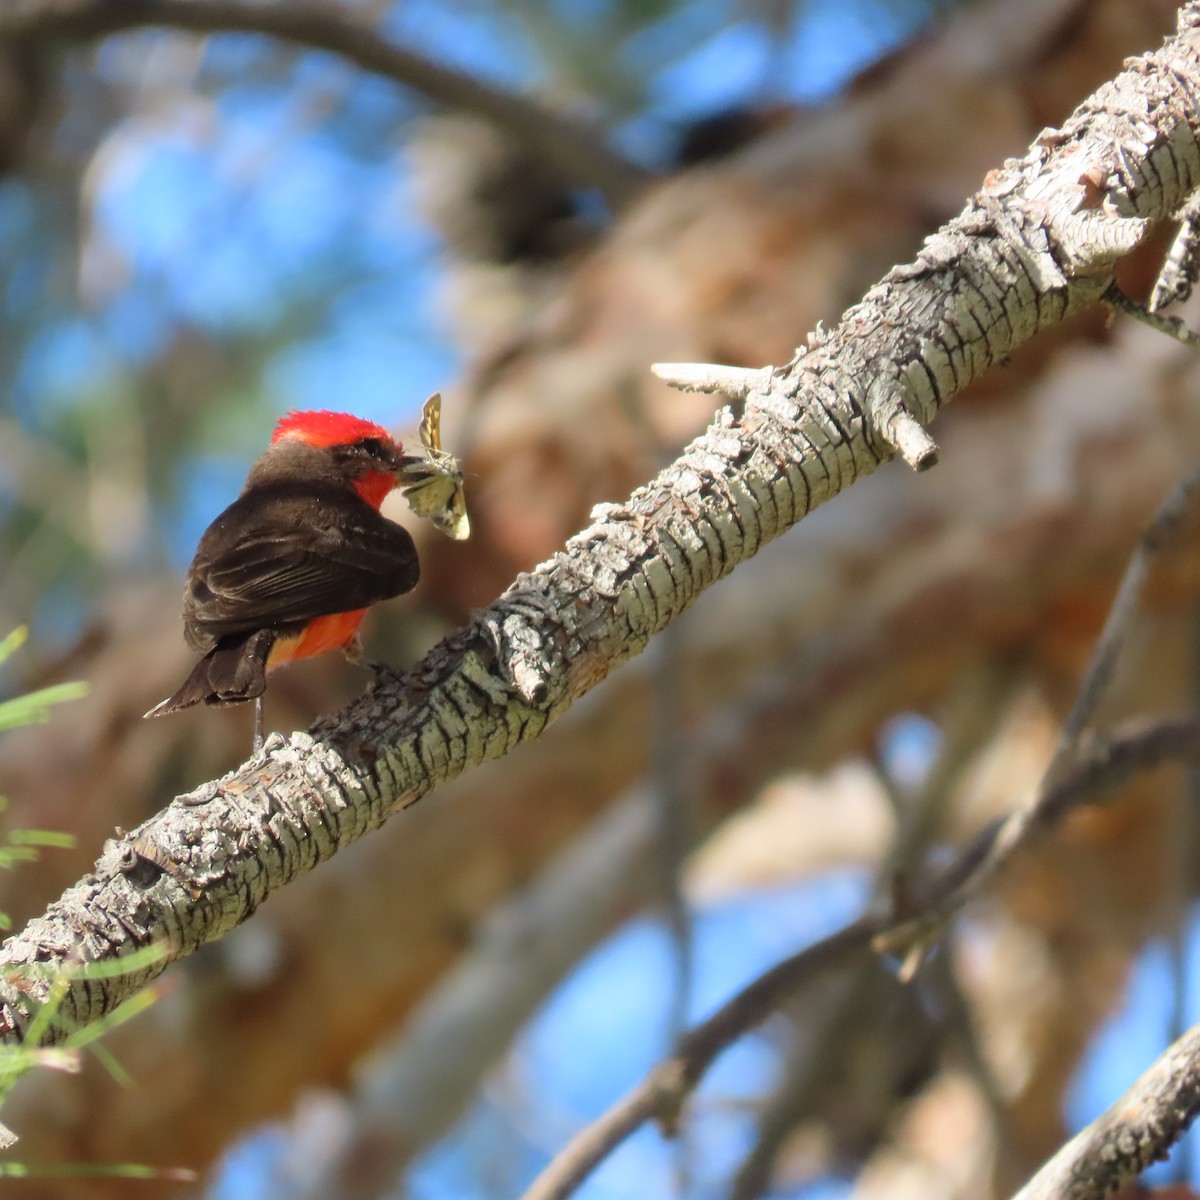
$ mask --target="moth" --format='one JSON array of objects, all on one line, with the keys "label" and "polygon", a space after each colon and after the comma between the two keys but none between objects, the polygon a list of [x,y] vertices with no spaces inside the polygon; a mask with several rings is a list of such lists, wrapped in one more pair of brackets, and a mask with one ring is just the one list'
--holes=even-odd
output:
[{"label": "moth", "polygon": [[456,458],[442,448],[440,431],[441,393],[435,393],[424,403],[419,433],[425,457],[412,459],[405,469],[401,491],[413,512],[432,521],[443,533],[455,540],[464,540],[469,537],[470,531],[461,466]]}]

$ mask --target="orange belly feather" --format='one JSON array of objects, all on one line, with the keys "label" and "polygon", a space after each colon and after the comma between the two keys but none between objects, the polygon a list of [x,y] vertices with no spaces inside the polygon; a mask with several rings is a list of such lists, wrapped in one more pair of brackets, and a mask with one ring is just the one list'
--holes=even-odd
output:
[{"label": "orange belly feather", "polygon": [[267,661],[268,670],[288,662],[318,656],[344,646],[355,637],[367,610],[363,608],[346,612],[326,615],[314,619],[298,634],[278,639],[273,646]]}]

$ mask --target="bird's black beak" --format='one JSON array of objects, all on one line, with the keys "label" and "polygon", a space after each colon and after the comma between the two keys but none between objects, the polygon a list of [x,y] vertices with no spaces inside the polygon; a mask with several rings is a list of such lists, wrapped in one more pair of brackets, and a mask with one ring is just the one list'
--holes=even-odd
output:
[{"label": "bird's black beak", "polygon": [[422,455],[409,455],[402,453],[397,453],[393,458],[393,470],[396,476],[398,485],[402,487],[425,477],[428,473],[429,464],[427,458]]}]

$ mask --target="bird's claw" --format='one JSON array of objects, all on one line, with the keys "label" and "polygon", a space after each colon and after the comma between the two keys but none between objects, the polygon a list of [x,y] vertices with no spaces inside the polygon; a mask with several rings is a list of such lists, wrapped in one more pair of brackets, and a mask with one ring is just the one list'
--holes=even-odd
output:
[{"label": "bird's claw", "polygon": [[393,667],[384,661],[370,658],[364,655],[361,638],[357,636],[343,647],[343,653],[349,662],[370,672],[373,677],[368,686],[368,690],[373,690],[385,675],[395,672]]},{"label": "bird's claw", "polygon": [[390,664],[380,660],[363,657],[358,660],[356,664],[371,673],[372,677],[368,684],[368,690],[372,691],[389,675],[395,674],[395,669]]}]

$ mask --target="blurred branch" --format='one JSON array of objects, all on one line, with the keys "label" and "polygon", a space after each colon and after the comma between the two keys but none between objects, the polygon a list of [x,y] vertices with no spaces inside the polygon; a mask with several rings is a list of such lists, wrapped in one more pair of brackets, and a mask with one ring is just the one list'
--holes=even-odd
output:
[{"label": "blurred branch", "polygon": [[1117,660],[1126,641],[1151,563],[1181,523],[1200,490],[1200,466],[1179,481],[1164,501],[1143,533],[1127,566],[1087,669],[1076,699],[1065,721],[1055,756],[1046,774],[1051,779],[1058,768],[1074,756],[1080,741],[1113,677]]},{"label": "blurred branch", "polygon": [[[1191,180],[1200,177],[1200,151],[1189,96],[1200,92],[1200,45],[1182,35],[1140,58],[1083,104],[1061,130],[1040,135],[1028,153],[989,174],[987,188],[927,241],[916,262],[895,268],[831,331],[822,331],[734,416],[728,409],[668,467],[621,504],[597,506],[590,525],[407,672],[382,679],[374,691],[304,734],[270,738],[264,752],[238,771],[178,798],[123,842],[109,842],[96,867],[0,950],[0,1040],[19,1040],[42,1001],[56,965],[78,952],[95,961],[115,961],[145,943],[168,947],[161,963],[71,988],[60,1011],[77,1028],[99,1019],[166,967],[246,919],[265,897],[462,771],[533,739],[714,584],[818,506],[899,452],[901,416],[925,423],[974,377],[1040,331],[1102,300],[1118,259],[1144,242],[1156,221],[1179,209]],[[73,12],[148,11],[148,0],[113,6],[60,0],[50,10],[61,23]],[[1184,29],[1200,24],[1200,0],[1192,0],[1180,14]],[[33,12],[29,0],[9,12]],[[1081,154],[1093,165],[1081,175]]]},{"label": "blurred branch", "polygon": [[833,969],[844,966],[868,951],[880,923],[874,918],[864,918],[776,965],[734,996],[712,1016],[683,1036],[675,1053],[660,1062],[647,1076],[599,1119],[579,1132],[525,1193],[522,1200],[565,1200],[613,1150],[647,1121],[657,1120],[669,1134],[675,1131],[684,1102],[717,1057],[736,1040],[774,1013],[783,999],[802,986]]},{"label": "blurred branch", "polygon": [[1026,1178],[1034,1165],[1021,1154],[1012,1126],[1007,1097],[985,1050],[976,1022],[976,1015],[960,981],[969,977],[969,970],[960,973],[957,963],[963,956],[955,952],[959,947],[953,946],[931,960],[925,978],[930,985],[940,1012],[947,1040],[973,1082],[983,1102],[990,1122],[996,1161],[1005,1167],[1013,1178]]},{"label": "blurred branch", "polygon": [[[675,1130],[684,1104],[713,1062],[728,1046],[772,1015],[789,996],[824,973],[843,966],[902,933],[912,922],[889,913],[864,916],[836,933],[781,962],[745,987],[711,1017],[681,1038],[679,1048],[596,1121],[582,1130],[541,1174],[521,1200],[565,1200],[610,1153],[644,1123],[657,1120],[668,1134]],[[1059,818],[1094,794],[1127,780],[1131,774],[1172,761],[1200,761],[1200,716],[1127,721],[1109,733],[1106,758],[1081,762],[1061,775],[1046,807],[1047,821]],[[998,822],[986,829],[959,857],[954,865],[922,888],[928,910],[933,912],[981,867],[1006,823]],[[1200,1098],[1200,1070],[1197,1066],[1197,1090]]]},{"label": "blurred branch", "polygon": [[862,1036],[863,1003],[880,980],[877,963],[864,956],[849,975],[838,980],[832,994],[823,998],[815,1012],[805,1012],[805,1038],[799,1039],[783,1064],[780,1079],[773,1089],[756,1121],[755,1141],[737,1168],[728,1192],[729,1200],[755,1200],[769,1194],[776,1161],[788,1138],[800,1123],[815,1114],[831,1082],[831,1069],[844,1071],[847,1043]]},{"label": "blurred branch", "polygon": [[194,33],[243,32],[269,36],[314,50],[331,52],[363,69],[417,91],[436,104],[485,119],[559,169],[571,181],[601,190],[616,209],[624,206],[653,175],[611,148],[600,128],[555,111],[532,100],[486,84],[475,77],[438,64],[390,42],[352,12],[335,4],[285,0],[119,0],[8,0],[0,9],[0,42],[81,41],[148,26],[171,28]]},{"label": "blurred branch", "polygon": [[[862,1037],[861,1015],[879,1008],[871,1001],[878,995],[880,975],[876,962],[867,959],[848,977],[839,981],[834,993],[807,1022],[807,1036],[786,1062],[782,1079],[771,1095],[757,1125],[755,1143],[740,1164],[729,1191],[730,1200],[752,1200],[767,1193],[776,1159],[797,1123],[816,1114],[832,1078],[844,1073],[848,1058],[848,1040]],[[897,795],[897,823],[892,843],[877,866],[872,894],[877,904],[904,893],[939,831],[957,780],[994,733],[1006,702],[1012,695],[1013,677],[1011,672],[990,662],[971,674],[951,698],[945,723],[943,745],[915,796]],[[881,1077],[880,1086],[886,1089],[892,1081]],[[898,791],[889,778],[884,785]]]},{"label": "blurred branch", "polygon": [[[888,937],[886,948],[895,951],[907,944],[914,964],[940,933],[941,926],[1001,868],[1034,831],[1059,818],[1063,806],[1075,803],[1074,794],[1057,786],[1064,775],[1077,776],[1081,767],[1090,779],[1124,781],[1130,772],[1145,768],[1135,757],[1118,762],[1117,750],[1098,734],[1089,743],[1084,735],[1112,679],[1138,605],[1150,564],[1179,526],[1200,489],[1200,468],[1195,469],[1176,485],[1141,536],[1127,566],[1073,704],[1065,720],[1056,751],[1034,794],[999,823],[984,855],[971,869],[970,874],[937,905]],[[1170,725],[1164,722],[1147,729],[1143,747],[1153,754],[1149,744],[1154,737],[1173,737]]]},{"label": "blurred branch", "polygon": [[[897,811],[897,833],[887,858],[882,865],[875,887],[875,897],[894,895],[906,887],[945,821],[955,782],[993,734],[1013,693],[1015,673],[1005,665],[989,661],[968,675],[947,701],[942,745],[916,797],[901,796]],[[894,792],[895,782],[884,777],[885,786]]]},{"label": "blurred branch", "polygon": [[514,1036],[581,956],[624,918],[651,902],[661,883],[655,853],[658,817],[653,788],[637,788],[581,835],[528,889],[490,914],[469,952],[430,992],[390,1043],[370,1056],[346,1102],[347,1127],[345,1139],[311,1171],[302,1174],[308,1183],[292,1200],[333,1196],[354,1200],[390,1195],[403,1168],[420,1150],[448,1131],[476,1092],[481,1078],[510,1046]]}]

